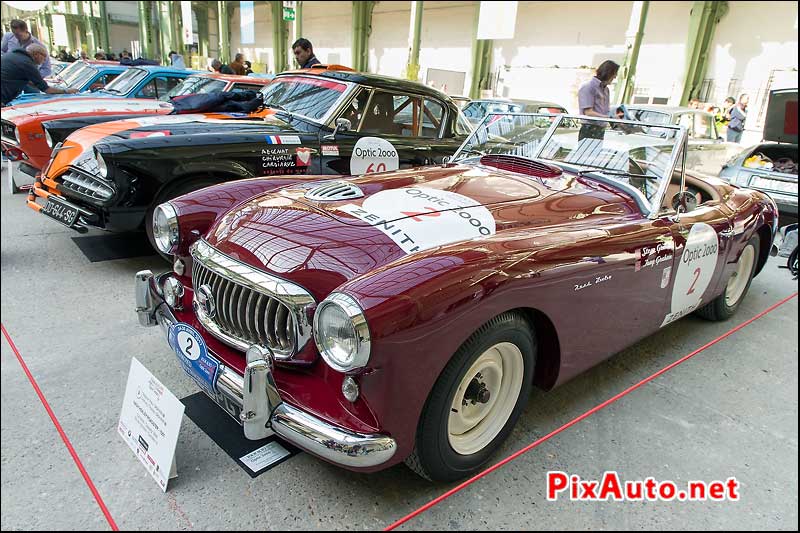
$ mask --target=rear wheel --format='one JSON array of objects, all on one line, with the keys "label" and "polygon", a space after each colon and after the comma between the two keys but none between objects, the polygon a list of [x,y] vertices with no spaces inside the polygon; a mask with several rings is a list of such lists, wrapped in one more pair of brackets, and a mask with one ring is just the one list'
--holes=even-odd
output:
[{"label": "rear wheel", "polygon": [[172,188],[163,191],[151,205],[146,212],[145,221],[145,228],[149,242],[155,251],[167,262],[172,263],[172,257],[160,251],[155,242],[153,231],[153,215],[156,207],[161,204],[177,197],[214,184],[219,183],[219,181],[208,178],[203,178],[184,182]]},{"label": "rear wheel", "polygon": [[741,253],[736,265],[736,269],[728,281],[724,293],[701,308],[697,310],[697,314],[709,320],[718,321],[725,320],[733,316],[747,293],[756,268],[760,246],[760,237],[756,234],[749,241]]},{"label": "rear wheel", "polygon": [[430,480],[448,482],[477,473],[511,432],[524,407],[531,390],[536,349],[535,336],[522,316],[516,313],[504,313],[485,324],[462,345],[445,368],[430,393],[418,425],[414,451],[406,460],[406,464],[420,475]]}]

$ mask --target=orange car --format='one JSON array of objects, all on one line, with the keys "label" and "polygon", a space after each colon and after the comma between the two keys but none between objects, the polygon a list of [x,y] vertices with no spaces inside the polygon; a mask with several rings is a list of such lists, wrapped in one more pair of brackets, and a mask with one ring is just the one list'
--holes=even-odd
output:
[{"label": "orange car", "polygon": [[[3,108],[0,141],[4,158],[12,161],[11,188],[17,190],[15,177],[27,177],[30,182],[46,166],[51,157],[52,147],[74,131],[84,126],[131,117],[171,113],[172,105],[167,101],[127,98],[59,98],[46,101]],[[165,96],[165,100],[172,96],[219,91],[259,90],[272,80],[268,78],[263,78],[212,73],[190,75]],[[48,122],[48,132],[43,127],[44,121]],[[58,138],[51,138],[56,131]]]}]

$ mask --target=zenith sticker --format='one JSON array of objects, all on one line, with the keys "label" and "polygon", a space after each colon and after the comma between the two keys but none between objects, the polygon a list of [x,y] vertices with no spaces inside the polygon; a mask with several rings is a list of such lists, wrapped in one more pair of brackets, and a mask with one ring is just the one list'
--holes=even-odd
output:
[{"label": "zenith sticker", "polygon": [[321,152],[323,156],[339,156],[339,149],[338,145],[321,145]]},{"label": "zenith sticker", "polygon": [[387,140],[374,137],[363,137],[357,141],[354,147],[350,162],[350,174],[355,175],[396,170],[399,168],[399,160],[397,152],[393,145]]},{"label": "zenith sticker", "polygon": [[703,223],[696,223],[691,227],[684,250],[677,266],[672,293],[671,304],[671,311],[664,319],[662,327],[691,313],[700,306],[703,295],[708,287],[716,269],[719,253],[719,239],[717,233],[710,225]]},{"label": "zenith sticker", "polygon": [[301,144],[300,137],[295,135],[268,135],[264,137],[268,145],[269,144],[280,145],[285,144]]},{"label": "zenith sticker", "polygon": [[406,253],[411,253],[454,242],[490,236],[495,234],[496,230],[495,220],[487,208],[470,198],[453,192],[420,187],[413,187],[381,191],[367,198],[361,206],[350,204],[339,207],[340,210],[367,223],[381,231],[394,241]]}]

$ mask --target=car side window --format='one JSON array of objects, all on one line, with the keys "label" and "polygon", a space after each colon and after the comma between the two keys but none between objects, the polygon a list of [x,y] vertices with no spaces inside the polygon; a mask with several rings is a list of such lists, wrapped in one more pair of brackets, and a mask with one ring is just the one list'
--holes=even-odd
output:
[{"label": "car side window", "polygon": [[364,114],[359,131],[365,133],[410,136],[416,136],[420,122],[420,102],[418,98],[391,94],[387,92],[375,90],[370,99]]},{"label": "car side window", "polygon": [[424,102],[422,122],[422,128],[421,137],[428,138],[438,138],[444,116],[444,107],[436,101],[426,99]]},{"label": "car side window", "polygon": [[695,137],[703,139],[716,139],[713,121],[713,117],[711,115],[701,114],[695,114]]},{"label": "car side window", "polygon": [[470,124],[466,118],[463,113],[460,112],[457,117],[455,124],[455,132],[457,136],[463,136],[468,135],[472,132],[472,128]]},{"label": "car side window", "polygon": [[156,86],[156,79],[152,79],[144,85],[136,95],[137,97],[142,98],[148,98],[153,99],[157,97],[158,92]]},{"label": "car side window", "polygon": [[365,111],[372,91],[368,89],[361,89],[340,114],[336,118],[344,118],[350,121],[351,127],[354,130],[360,130],[360,125],[365,116]]}]

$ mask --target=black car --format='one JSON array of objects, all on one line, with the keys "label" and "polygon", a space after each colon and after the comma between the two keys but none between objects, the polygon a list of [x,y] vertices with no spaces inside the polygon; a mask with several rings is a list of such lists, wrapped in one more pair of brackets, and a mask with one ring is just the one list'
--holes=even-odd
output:
[{"label": "black car", "polygon": [[252,113],[207,113],[143,117],[88,126],[70,135],[55,150],[50,165],[32,191],[30,206],[46,215],[54,211],[35,202],[39,198],[58,205],[59,221],[81,231],[93,226],[118,232],[146,228],[150,235],[152,213],[156,205],[190,191],[224,181],[268,175],[291,175],[296,182],[299,175],[357,175],[439,163],[454,153],[472,129],[448,95],[421,84],[384,76],[321,68],[283,73],[261,91],[265,108]]}]

